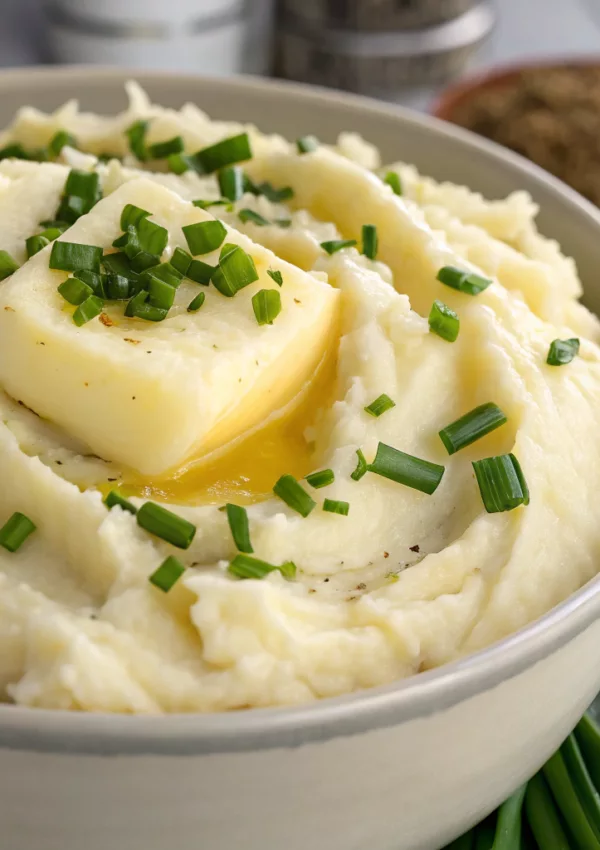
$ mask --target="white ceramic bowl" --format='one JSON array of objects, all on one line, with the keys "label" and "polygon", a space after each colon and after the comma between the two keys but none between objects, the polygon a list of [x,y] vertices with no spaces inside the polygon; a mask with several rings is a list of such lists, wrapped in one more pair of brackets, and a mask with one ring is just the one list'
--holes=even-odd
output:
[{"label": "white ceramic bowl", "polygon": [[[540,766],[570,730],[600,687],[600,581],[596,579],[546,616],[510,638],[467,659],[394,685],[301,707],[200,716],[132,717],[55,712],[0,706],[0,846],[6,850],[342,850],[435,850],[485,815]],[[576,258],[588,292],[588,304],[600,307],[600,213],[570,190],[527,162],[459,129],[373,101],[294,85],[246,79],[213,80],[142,73],[135,75],[160,103],[175,106],[192,99],[215,116],[254,120],[261,127],[295,137],[310,130],[326,141],[343,129],[355,129],[380,146],[386,159],[405,158],[430,175],[467,184],[493,198],[523,187],[542,205],[541,228]],[[71,96],[80,96],[84,107],[111,112],[123,107],[123,72],[69,68],[0,74],[0,124],[5,124],[19,104],[30,103],[49,110]]]}]

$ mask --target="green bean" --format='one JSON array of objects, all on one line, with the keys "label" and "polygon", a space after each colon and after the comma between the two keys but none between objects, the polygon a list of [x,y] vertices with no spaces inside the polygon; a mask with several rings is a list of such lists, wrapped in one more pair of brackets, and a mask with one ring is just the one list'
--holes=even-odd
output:
[{"label": "green bean", "polygon": [[557,812],[554,806],[550,791],[542,774],[538,773],[530,781],[528,785],[525,800],[525,807],[527,818],[536,842],[541,850],[571,850],[568,839],[563,829]]},{"label": "green bean", "polygon": [[492,850],[494,842],[495,828],[495,822],[493,817],[489,817],[480,823],[475,832],[475,850]]},{"label": "green bean", "polygon": [[518,789],[498,810],[498,818],[493,846],[493,850],[514,850],[520,846],[521,836],[521,816],[526,789],[526,784]]},{"label": "green bean", "polygon": [[584,759],[593,782],[597,789],[600,789],[600,729],[588,712],[581,720],[575,729],[575,736],[580,747]]},{"label": "green bean", "polygon": [[583,758],[575,736],[571,734],[561,746],[561,752],[575,791],[584,811],[597,839],[600,840],[600,796],[593,783]]},{"label": "green bean", "polygon": [[473,847],[475,835],[475,831],[471,830],[453,842],[444,849],[447,850],[473,850]]},{"label": "green bean", "polygon": [[554,798],[577,844],[583,850],[600,850],[600,844],[590,824],[574,789],[561,753],[558,751],[548,760],[542,769],[543,774],[551,788]]}]

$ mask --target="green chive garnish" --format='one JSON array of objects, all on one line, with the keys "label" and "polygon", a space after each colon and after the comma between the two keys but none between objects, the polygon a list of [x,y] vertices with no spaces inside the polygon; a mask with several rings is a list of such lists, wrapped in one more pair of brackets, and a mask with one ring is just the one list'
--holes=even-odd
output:
[{"label": "green chive garnish", "polygon": [[54,135],[49,143],[49,153],[53,156],[58,157],[62,151],[63,147],[68,146],[73,148],[77,148],[77,143],[73,135],[64,130],[60,130]]},{"label": "green chive garnish", "polygon": [[181,275],[186,276],[190,265],[192,261],[192,256],[178,246],[174,252],[169,262]]},{"label": "green chive garnish", "polygon": [[108,274],[106,277],[106,284],[105,282],[107,297],[110,300],[127,300],[131,295],[131,284],[129,279],[123,276],[115,274]]},{"label": "green chive garnish", "polygon": [[18,264],[6,250],[0,250],[0,281],[4,280],[7,278],[20,268]]},{"label": "green chive garnish", "polygon": [[144,290],[139,290],[129,301],[125,309],[124,315],[127,317],[134,317],[140,308],[148,299],[148,292]]},{"label": "green chive garnish", "polygon": [[89,297],[94,294],[94,290],[89,285],[75,277],[67,279],[58,286],[58,291],[63,298],[69,303],[75,306],[82,304]]},{"label": "green chive garnish", "polygon": [[366,461],[365,457],[361,449],[356,449],[357,461],[357,465],[355,469],[351,474],[351,478],[356,481],[358,481],[365,475],[368,470],[368,465]]},{"label": "green chive garnish", "polygon": [[54,241],[49,263],[49,267],[53,269],[69,271],[77,271],[83,269],[87,269],[98,272],[102,258],[102,248],[83,244],[60,241]]},{"label": "green chive garnish", "polygon": [[65,184],[64,191],[57,213],[57,219],[73,224],[79,217],[89,212],[102,197],[99,176],[96,172],[87,172],[76,169],[72,169],[69,173]]},{"label": "green chive garnish", "polygon": [[186,568],[178,559],[173,556],[168,556],[163,562],[149,577],[149,582],[167,594],[172,588],[185,572]]},{"label": "green chive garnish", "polygon": [[205,293],[201,291],[201,292],[197,294],[189,304],[187,308],[187,312],[191,313],[196,312],[201,308],[204,303],[205,299]]},{"label": "green chive garnish", "polygon": [[79,305],[73,314],[73,321],[79,328],[102,313],[103,305],[103,301],[95,295],[91,295]]},{"label": "green chive garnish", "polygon": [[224,241],[227,234],[227,230],[220,220],[211,220],[188,225],[182,228],[184,234],[189,248],[192,255],[201,255],[209,253],[220,247]]},{"label": "green chive garnish", "polygon": [[195,153],[191,158],[193,167],[201,173],[209,174],[229,165],[253,158],[249,138],[247,132],[232,137],[228,138]]},{"label": "green chive garnish", "polygon": [[50,229],[55,229],[60,231],[61,233],[68,229],[71,225],[67,222],[55,219],[40,221],[40,226]]},{"label": "green chive garnish", "polygon": [[407,454],[383,443],[379,443],[375,459],[368,467],[368,471],[372,472],[430,495],[434,493],[441,481],[446,467]]},{"label": "green chive garnish", "polygon": [[274,493],[291,508],[306,518],[317,504],[292,475],[284,474],[277,482],[273,488]]},{"label": "green chive garnish", "polygon": [[292,198],[295,195],[293,190],[290,186],[276,189],[273,185],[266,181],[252,188],[255,194],[265,196],[270,201],[274,203],[281,203]]},{"label": "green chive garnish", "polygon": [[271,278],[275,282],[280,286],[284,285],[283,284],[283,277],[281,271],[277,270],[267,269],[267,273]]},{"label": "green chive garnish", "polygon": [[296,144],[298,153],[303,154],[314,152],[319,146],[319,142],[317,138],[313,135],[306,135],[308,136],[301,137],[296,140]]},{"label": "green chive garnish", "polygon": [[28,517],[21,513],[15,512],[0,530],[0,545],[10,552],[14,553],[18,550],[29,536],[36,530],[36,526]]},{"label": "green chive garnish", "polygon": [[125,253],[121,252],[117,252],[104,255],[102,259],[102,265],[107,272],[120,275],[136,281],[139,275],[131,269],[131,262]]},{"label": "green chive garnish", "polygon": [[240,506],[228,503],[225,507],[230,528],[236,547],[240,552],[247,553],[253,553],[253,548],[250,540],[248,514],[245,508]]},{"label": "green chive garnish", "polygon": [[252,258],[245,251],[235,244],[228,252],[222,254],[218,265],[211,278],[213,284],[217,290],[227,297],[232,297],[241,289],[257,280],[259,276]]},{"label": "green chive garnish", "polygon": [[252,298],[252,306],[258,325],[273,324],[274,319],[278,316],[282,309],[281,302],[281,297],[278,290],[266,289],[261,289]]},{"label": "green chive garnish", "polygon": [[50,240],[40,234],[28,237],[25,241],[27,257],[30,258],[39,252],[48,245],[50,244]]},{"label": "green chive garnish", "polygon": [[208,264],[196,259],[193,259],[190,264],[186,276],[191,280],[202,285],[208,285],[210,282],[213,275],[216,271],[216,267]]},{"label": "green chive garnish", "polygon": [[170,309],[174,302],[176,291],[175,287],[159,278],[151,276],[148,289],[149,295],[149,304],[167,311]]},{"label": "green chive garnish", "polygon": [[230,211],[232,207],[231,203],[228,199],[222,198],[218,199],[206,200],[201,199],[193,200],[192,204],[197,207],[204,210],[214,206],[226,206]]},{"label": "green chive garnish", "polygon": [[294,562],[287,562],[280,566],[273,565],[260,559],[243,554],[238,554],[230,563],[228,569],[229,573],[241,579],[260,579],[274,571],[279,570],[284,577],[288,579],[294,578],[296,574],[296,568]]},{"label": "green chive garnish", "polygon": [[127,227],[127,242],[122,248],[132,262],[132,266],[138,271],[144,270],[136,267],[134,262],[140,254],[146,254],[153,258],[160,258],[168,243],[168,231],[163,227],[157,224],[146,217],[142,217],[136,225]]},{"label": "green chive garnish", "polygon": [[375,260],[377,255],[378,247],[378,238],[377,229],[375,225],[366,224],[362,226],[362,253],[370,259]]},{"label": "green chive garnish", "polygon": [[350,240],[331,240],[320,243],[322,248],[330,255],[332,255],[337,252],[343,249],[356,246],[356,240],[348,239]]},{"label": "green chive garnish", "polygon": [[169,170],[175,174],[180,175],[186,172],[192,168],[191,161],[190,163],[191,157],[181,153],[172,154],[167,157],[167,162]]},{"label": "green chive garnish", "polygon": [[437,273],[437,279],[444,284],[463,293],[474,296],[479,294],[489,287],[494,282],[490,279],[452,266],[445,266]]},{"label": "green chive garnish", "polygon": [[232,202],[238,201],[242,196],[244,192],[244,176],[243,171],[239,166],[233,165],[222,169],[218,174],[218,180],[220,191],[222,196]]},{"label": "green chive garnish", "polygon": [[323,510],[329,512],[347,516],[349,512],[349,503],[346,501],[335,500],[329,499],[325,499],[323,505]]},{"label": "green chive garnish", "polygon": [[559,366],[567,364],[572,361],[579,352],[580,346],[580,341],[577,337],[565,340],[557,339],[551,342],[547,357],[547,364],[553,366]]},{"label": "green chive garnish", "polygon": [[508,454],[492,457],[473,462],[473,466],[485,508],[488,513],[509,511],[521,505],[529,505],[529,491],[517,458],[512,454]]},{"label": "green chive garnish", "polygon": [[485,403],[472,410],[444,428],[439,433],[440,437],[450,455],[473,443],[507,422],[507,417],[499,407],[493,403]]},{"label": "green chive garnish", "polygon": [[268,220],[258,213],[248,208],[243,208],[245,209],[240,210],[238,214],[239,220],[243,223],[251,222],[259,226],[265,226],[269,224]]},{"label": "green chive garnish", "polygon": [[458,337],[460,326],[460,320],[457,314],[449,307],[439,300],[434,300],[430,313],[428,321],[430,330],[442,338],[450,342],[454,342]]},{"label": "green chive garnish", "polygon": [[145,321],[158,322],[162,321],[167,317],[168,309],[149,304],[150,303],[144,303],[140,304],[136,304],[133,309],[133,317],[145,320]]},{"label": "green chive garnish", "polygon": [[142,219],[147,218],[151,215],[151,212],[132,204],[127,203],[123,209],[120,219],[120,226],[122,231],[126,232],[130,226],[136,227]]},{"label": "green chive garnish", "polygon": [[109,510],[116,506],[120,507],[124,510],[134,515],[138,512],[133,504],[123,497],[115,490],[111,490],[104,499],[104,503]]},{"label": "green chive garnish", "polygon": [[92,289],[93,294],[103,299],[107,298],[106,285],[107,275],[102,274],[84,269],[73,272],[73,277],[86,284]]},{"label": "green chive garnish", "polygon": [[380,417],[382,414],[396,406],[394,401],[386,394],[382,394],[363,409],[373,417]]},{"label": "green chive garnish", "polygon": [[141,161],[145,161],[148,157],[145,139],[150,122],[146,120],[138,120],[127,129],[125,134],[128,138],[130,151]]},{"label": "green chive garnish", "polygon": [[323,470],[318,471],[305,476],[305,479],[310,486],[317,489],[327,486],[333,483],[335,477],[332,469],[328,468]]},{"label": "green chive garnish", "polygon": [[402,196],[403,192],[402,184],[400,176],[395,172],[389,170],[383,179],[383,182],[389,186],[390,186],[394,194],[398,196]]},{"label": "green chive garnish", "polygon": [[137,523],[147,531],[181,549],[187,549],[191,544],[196,533],[196,526],[160,505],[152,502],[145,502],[137,512]]},{"label": "green chive garnish", "polygon": [[165,141],[152,144],[148,147],[147,152],[150,159],[163,159],[168,157],[173,154],[178,154],[183,152],[184,148],[184,142],[182,136],[177,136]]},{"label": "green chive garnish", "polygon": [[8,158],[14,158],[28,160],[31,158],[28,153],[20,143],[11,143],[0,150],[0,160]]},{"label": "green chive garnish", "polygon": [[277,226],[283,229],[287,229],[291,227],[292,223],[292,219],[275,219],[274,222]]}]

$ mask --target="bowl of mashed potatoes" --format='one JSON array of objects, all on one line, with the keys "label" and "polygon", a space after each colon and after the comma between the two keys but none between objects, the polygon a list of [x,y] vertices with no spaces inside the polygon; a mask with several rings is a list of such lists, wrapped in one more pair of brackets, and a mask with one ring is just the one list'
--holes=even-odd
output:
[{"label": "bowl of mashed potatoes", "polygon": [[592,515],[600,479],[600,324],[579,298],[597,306],[600,215],[587,202],[537,168],[463,131],[368,100],[279,83],[99,71],[60,69],[0,75],[0,426],[0,810],[10,850],[175,848],[279,848],[436,850],[487,813],[536,770],[572,727],[600,686],[598,642],[600,527]]}]

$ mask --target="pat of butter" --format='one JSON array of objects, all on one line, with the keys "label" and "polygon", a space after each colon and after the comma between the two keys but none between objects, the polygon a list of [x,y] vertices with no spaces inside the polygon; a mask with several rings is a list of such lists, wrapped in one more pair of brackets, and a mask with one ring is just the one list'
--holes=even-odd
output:
[{"label": "pat of butter", "polygon": [[[231,228],[225,240],[239,245],[253,257],[260,279],[228,299],[215,289],[184,281],[177,291],[176,301],[166,320],[157,324],[123,317],[124,303],[107,304],[103,315],[79,328],[72,321],[73,308],[56,291],[68,273],[49,269],[51,245],[36,255],[0,286],[0,382],[9,394],[85,443],[99,456],[121,463],[145,475],[162,475],[180,467],[191,457],[202,456],[228,443],[288,402],[310,380],[336,333],[338,291],[284,261]],[[61,236],[63,241],[108,247],[120,233],[120,214],[128,202],[151,211],[153,220],[169,230],[169,248],[187,247],[181,226],[213,218],[156,183],[144,178],[123,185]],[[279,289],[283,309],[272,325],[258,326],[250,299],[261,288]],[[188,313],[186,307],[198,291],[206,291],[206,301],[198,313]],[[280,270],[284,281],[280,289],[267,273],[268,268]],[[199,258],[213,265],[218,262],[218,251]]]}]

